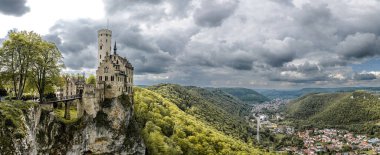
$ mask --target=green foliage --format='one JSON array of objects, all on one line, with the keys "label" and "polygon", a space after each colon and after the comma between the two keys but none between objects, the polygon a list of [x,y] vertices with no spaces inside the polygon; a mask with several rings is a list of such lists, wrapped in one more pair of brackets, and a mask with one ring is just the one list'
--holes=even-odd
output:
[{"label": "green foliage", "polygon": [[0,89],[0,97],[3,96],[7,96],[8,94],[6,90],[7,89],[1,88]]},{"label": "green foliage", "polygon": [[0,152],[4,154],[15,154],[14,146],[13,141],[16,140],[23,138],[27,134],[26,131],[26,126],[24,123],[23,118],[26,111],[35,106],[36,106],[36,104],[31,102],[15,101],[5,101],[0,103]]},{"label": "green foliage", "polygon": [[243,88],[216,88],[233,96],[246,103],[250,104],[254,104],[261,103],[267,101],[271,100],[270,99],[255,91],[251,89]]},{"label": "green foliage", "polygon": [[91,84],[95,85],[96,83],[96,79],[95,75],[91,74],[86,80],[86,84]]},{"label": "green foliage", "polygon": [[5,41],[0,49],[0,67],[1,68],[0,74],[5,83],[1,81],[2,85],[9,85],[13,89],[14,95],[18,99],[20,100],[25,90],[30,91],[37,90],[41,97],[43,96],[45,92],[52,92],[53,85],[57,82],[57,78],[63,65],[62,56],[55,44],[43,40],[39,34],[32,32],[20,31],[22,32],[13,31],[9,31],[9,38]]},{"label": "green foliage", "polygon": [[78,121],[80,119],[76,116],[78,116],[78,110],[77,112],[76,107],[71,106],[70,109],[70,119],[68,120],[64,118],[64,116],[65,110],[63,109],[54,109],[54,113],[56,117],[58,120],[59,121],[65,124],[72,124]]},{"label": "green foliage", "polygon": [[237,137],[245,141],[253,137],[253,133],[249,132],[253,130],[249,126],[244,117],[245,116],[249,115],[250,106],[244,103],[234,99],[231,95],[227,94],[223,91],[214,89],[208,90],[197,87],[190,86],[186,87],[178,85],[170,84],[163,84],[154,86],[147,88],[163,96],[167,99],[176,104],[180,109],[189,114],[223,132],[234,137]]},{"label": "green foliage", "polygon": [[164,98],[159,94],[143,88],[134,88],[135,93],[134,96],[135,103],[134,104],[135,114],[137,122],[142,125],[143,129],[142,132],[144,140],[148,150],[148,154],[264,154],[264,153],[248,144],[228,136],[223,133],[204,123],[198,119],[184,112],[174,103],[171,100]]},{"label": "green foliage", "polygon": [[372,134],[379,134],[379,130],[376,126],[380,119],[380,100],[375,96],[369,93],[362,91],[356,91],[351,93],[343,93],[321,94],[313,94],[304,96],[291,103],[287,108],[288,117],[292,118],[298,126],[309,127],[337,127]]}]

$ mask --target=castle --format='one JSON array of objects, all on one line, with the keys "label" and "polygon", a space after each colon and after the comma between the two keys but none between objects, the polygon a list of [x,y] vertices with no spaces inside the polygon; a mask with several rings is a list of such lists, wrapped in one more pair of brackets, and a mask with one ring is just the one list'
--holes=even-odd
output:
[{"label": "castle", "polygon": [[112,52],[112,31],[108,29],[102,29],[98,31],[98,67],[96,71],[96,88],[100,91],[104,91],[104,96],[100,96],[100,98],[111,98],[119,96],[123,94],[129,95],[133,95],[133,71],[134,69],[130,62],[125,58],[127,57],[122,57],[117,54],[116,40],[114,44],[113,53]]},{"label": "castle", "polygon": [[114,44],[113,51],[112,53],[112,31],[108,29],[99,29],[98,32],[98,48],[96,78],[96,85],[85,84],[84,78],[65,77],[65,86],[62,88],[57,90],[56,95],[61,98],[66,96],[79,95],[85,98],[94,98],[98,101],[102,101],[105,98],[114,98],[119,96],[123,94],[131,96],[133,93],[133,72],[134,68],[131,64],[126,58],[117,54],[116,40]]}]

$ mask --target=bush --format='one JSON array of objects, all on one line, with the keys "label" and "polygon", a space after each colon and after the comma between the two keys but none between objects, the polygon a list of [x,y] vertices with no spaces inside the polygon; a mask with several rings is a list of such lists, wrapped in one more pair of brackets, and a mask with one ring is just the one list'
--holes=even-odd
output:
[{"label": "bush", "polygon": [[1,88],[0,89],[0,97],[3,96],[7,96],[8,94],[6,90],[7,89]]},{"label": "bush", "polygon": [[25,101],[28,100],[33,100],[35,97],[32,95],[24,95],[24,97],[23,95],[21,99]]},{"label": "bush", "polygon": [[45,94],[45,98],[48,99],[56,99],[57,98],[55,93],[47,93],[49,94]]}]

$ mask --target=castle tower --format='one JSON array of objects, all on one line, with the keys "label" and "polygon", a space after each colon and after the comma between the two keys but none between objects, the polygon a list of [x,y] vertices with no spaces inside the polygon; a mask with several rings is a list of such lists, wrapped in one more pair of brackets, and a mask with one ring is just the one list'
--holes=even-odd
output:
[{"label": "castle tower", "polygon": [[108,29],[101,29],[99,30],[98,31],[98,66],[100,66],[100,64],[105,57],[110,55],[111,53],[111,45],[112,31]]}]

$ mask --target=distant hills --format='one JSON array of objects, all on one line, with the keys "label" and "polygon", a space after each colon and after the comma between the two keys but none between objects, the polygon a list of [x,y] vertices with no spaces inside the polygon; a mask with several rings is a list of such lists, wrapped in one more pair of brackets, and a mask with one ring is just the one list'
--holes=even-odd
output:
[{"label": "distant hills", "polygon": [[293,99],[312,93],[326,93],[345,92],[353,92],[359,90],[364,90],[370,92],[380,92],[380,87],[340,87],[338,88],[305,88],[297,90],[285,90],[265,89],[257,89],[256,91],[265,96],[271,99],[279,98],[286,99]]},{"label": "distant hills", "polygon": [[270,101],[270,99],[254,90],[245,88],[207,88],[210,89],[220,90],[233,96],[242,101],[251,105],[254,104],[261,103],[266,101]]},{"label": "distant hills", "polygon": [[292,119],[300,125],[307,125],[317,127],[342,127],[355,130],[373,130],[374,134],[379,134],[380,128],[379,129],[380,117],[380,101],[379,97],[365,91],[356,91],[354,92],[326,93],[316,93],[303,96],[295,100],[289,104],[286,111],[289,119]]}]

